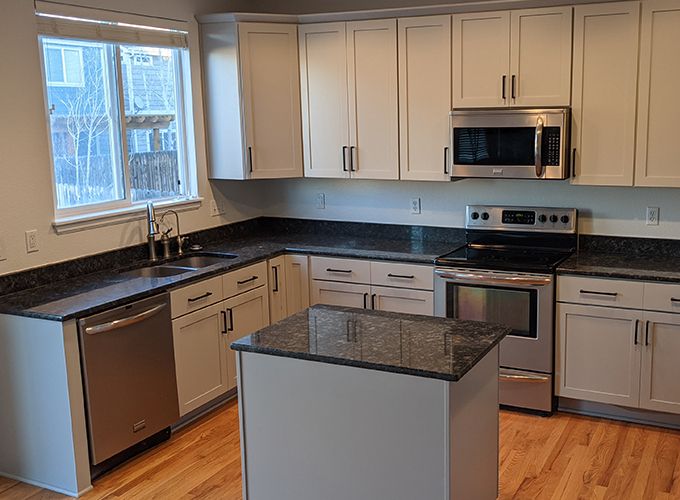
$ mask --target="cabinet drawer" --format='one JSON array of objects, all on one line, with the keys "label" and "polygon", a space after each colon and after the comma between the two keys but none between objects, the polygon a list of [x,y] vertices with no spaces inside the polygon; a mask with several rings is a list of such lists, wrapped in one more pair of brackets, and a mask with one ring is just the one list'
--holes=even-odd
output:
[{"label": "cabinet drawer", "polygon": [[181,316],[189,312],[197,310],[222,300],[223,296],[222,281],[222,277],[214,277],[187,286],[171,292],[171,307],[172,319]]},{"label": "cabinet drawer", "polygon": [[655,310],[659,311],[680,313],[680,285],[657,283],[644,283],[644,310]]},{"label": "cabinet drawer", "polygon": [[405,288],[410,288],[426,290],[433,290],[433,268],[429,266],[396,263],[384,262],[371,262],[370,267],[372,284],[376,285]]},{"label": "cabinet drawer", "polygon": [[223,281],[224,297],[228,298],[241,293],[258,287],[267,283],[267,263],[264,261],[258,263],[229,273],[223,276]]},{"label": "cabinet drawer", "polygon": [[601,305],[626,308],[642,308],[644,283],[640,282],[572,276],[558,276],[557,301],[596,305]]},{"label": "cabinet drawer", "polygon": [[311,257],[312,279],[334,281],[364,283],[370,283],[371,279],[371,265],[369,261],[336,258],[318,257]]}]

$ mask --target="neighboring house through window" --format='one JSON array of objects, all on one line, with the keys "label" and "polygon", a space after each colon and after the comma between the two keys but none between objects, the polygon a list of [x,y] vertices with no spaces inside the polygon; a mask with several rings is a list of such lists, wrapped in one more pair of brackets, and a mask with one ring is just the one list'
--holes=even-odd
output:
[{"label": "neighboring house through window", "polygon": [[55,44],[44,45],[45,74],[48,85],[57,86],[83,86],[83,56],[81,48],[63,43]]}]

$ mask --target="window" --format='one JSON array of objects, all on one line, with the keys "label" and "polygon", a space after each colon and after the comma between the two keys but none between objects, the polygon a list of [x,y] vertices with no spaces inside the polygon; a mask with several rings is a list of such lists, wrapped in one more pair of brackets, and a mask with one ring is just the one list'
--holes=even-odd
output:
[{"label": "window", "polygon": [[40,38],[43,54],[45,83],[54,174],[57,217],[123,208],[152,201],[190,198],[195,195],[187,184],[188,179],[183,104],[184,87],[182,67],[187,50],[183,48],[133,45],[110,41],[62,39],[44,35]]}]

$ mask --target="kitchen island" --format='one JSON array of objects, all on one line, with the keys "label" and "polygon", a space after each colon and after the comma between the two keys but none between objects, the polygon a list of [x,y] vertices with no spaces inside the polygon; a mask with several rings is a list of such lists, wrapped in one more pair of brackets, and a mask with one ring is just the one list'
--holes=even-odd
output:
[{"label": "kitchen island", "polygon": [[231,344],[237,353],[244,500],[331,500],[496,499],[498,488],[498,343],[511,331],[502,325],[358,309],[317,305]]}]

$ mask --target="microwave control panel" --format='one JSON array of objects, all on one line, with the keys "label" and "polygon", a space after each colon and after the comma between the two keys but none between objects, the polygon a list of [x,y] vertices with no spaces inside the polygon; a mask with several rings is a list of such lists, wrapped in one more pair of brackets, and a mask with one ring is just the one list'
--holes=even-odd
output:
[{"label": "microwave control panel", "polygon": [[543,133],[542,154],[543,160],[543,164],[547,166],[560,166],[560,127],[545,127]]}]

